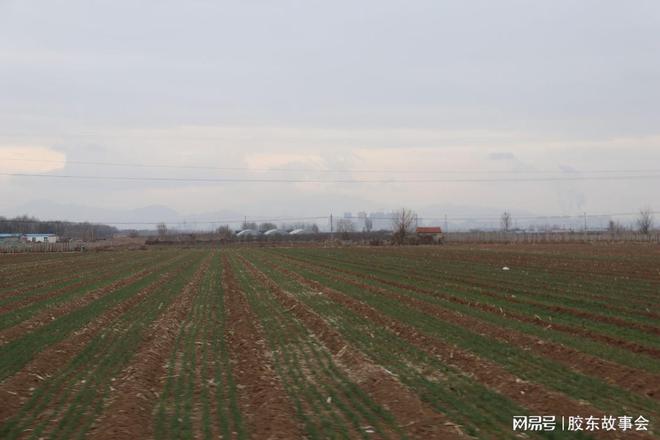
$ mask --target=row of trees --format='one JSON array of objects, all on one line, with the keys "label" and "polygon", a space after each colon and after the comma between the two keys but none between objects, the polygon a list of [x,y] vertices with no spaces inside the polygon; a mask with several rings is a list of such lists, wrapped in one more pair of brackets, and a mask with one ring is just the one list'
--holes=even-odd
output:
[{"label": "row of trees", "polygon": [[[635,225],[640,233],[647,234],[653,229],[654,221],[653,212],[649,206],[640,210],[638,217],[635,221]],[[507,232],[511,230],[512,224],[512,214],[508,211],[504,211],[500,218],[501,231]],[[622,233],[626,228],[618,221],[610,220],[608,224],[608,231],[612,233]]]},{"label": "row of trees", "polygon": [[0,216],[0,233],[21,234],[28,234],[51,233],[63,238],[79,239],[87,241],[112,237],[118,230],[114,227],[106,225],[83,222],[53,221],[43,221],[34,217],[24,216],[20,216],[12,218],[7,218]]},{"label": "row of trees", "polygon": [[[403,244],[408,236],[413,233],[418,222],[418,216],[413,210],[402,208],[392,213],[392,241],[397,244]],[[640,212],[636,222],[637,229],[642,233],[647,234],[653,229],[654,219],[652,210],[644,207]],[[354,224],[349,218],[339,218],[336,223],[336,232],[347,236],[351,233],[356,232]],[[277,228],[276,224],[268,222],[260,223],[246,221],[241,225],[241,229],[250,229],[262,232]],[[295,223],[288,225],[282,225],[280,229],[290,230],[297,229],[304,229],[317,234],[319,230],[317,224]],[[513,223],[512,214],[508,211],[504,211],[500,218],[501,230],[506,232],[511,231]],[[233,232],[228,225],[218,227],[216,232],[222,238],[228,239],[233,237]],[[607,229],[611,232],[620,232],[624,230],[623,226],[619,223],[611,220]],[[164,236],[168,233],[165,224],[160,224],[157,229],[160,236]]]}]

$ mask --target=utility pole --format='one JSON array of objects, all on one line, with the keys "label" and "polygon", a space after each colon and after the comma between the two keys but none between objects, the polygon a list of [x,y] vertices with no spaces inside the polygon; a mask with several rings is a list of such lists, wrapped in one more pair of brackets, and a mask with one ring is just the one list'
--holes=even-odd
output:
[{"label": "utility pole", "polygon": [[332,236],[334,235],[333,224],[333,216],[331,212],[330,217],[330,226],[331,238],[335,238]]},{"label": "utility pole", "polygon": [[447,233],[448,231],[448,227],[447,216],[445,213],[444,218],[444,224],[445,228],[444,232]]},{"label": "utility pole", "polygon": [[586,233],[588,229],[587,224],[587,214],[588,213],[584,212],[584,230]]}]

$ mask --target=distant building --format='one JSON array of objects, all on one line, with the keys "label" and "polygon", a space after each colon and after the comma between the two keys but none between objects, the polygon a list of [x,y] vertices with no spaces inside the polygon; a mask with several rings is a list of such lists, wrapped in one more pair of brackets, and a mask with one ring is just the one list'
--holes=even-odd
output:
[{"label": "distant building", "polygon": [[8,242],[19,241],[33,243],[56,243],[58,240],[58,235],[48,233],[32,234],[4,233],[0,233],[0,242]]},{"label": "distant building", "polygon": [[43,233],[41,234],[24,234],[22,237],[25,241],[35,243],[56,243],[58,240],[58,236],[54,234]]},{"label": "distant building", "polygon": [[357,213],[357,221],[355,222],[357,225],[356,229],[360,231],[365,231],[368,229],[367,226],[367,219],[368,217],[366,212],[362,211]]},{"label": "distant building", "polygon": [[438,243],[442,241],[442,229],[439,227],[417,227],[415,232],[417,236],[421,239],[425,241],[431,241],[435,243]]},{"label": "distant building", "polygon": [[376,231],[383,230],[391,231],[393,226],[393,217],[391,213],[377,212],[371,212],[368,216],[372,221],[372,230]]},{"label": "distant building", "polygon": [[21,237],[21,234],[9,233],[0,233],[0,242],[18,241]]}]

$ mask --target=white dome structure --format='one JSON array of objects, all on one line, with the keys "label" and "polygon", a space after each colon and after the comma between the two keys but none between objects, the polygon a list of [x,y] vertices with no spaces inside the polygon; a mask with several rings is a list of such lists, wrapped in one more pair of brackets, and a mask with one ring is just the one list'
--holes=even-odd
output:
[{"label": "white dome structure", "polygon": [[255,236],[259,235],[259,232],[253,229],[246,229],[237,233],[236,236],[239,237]]}]

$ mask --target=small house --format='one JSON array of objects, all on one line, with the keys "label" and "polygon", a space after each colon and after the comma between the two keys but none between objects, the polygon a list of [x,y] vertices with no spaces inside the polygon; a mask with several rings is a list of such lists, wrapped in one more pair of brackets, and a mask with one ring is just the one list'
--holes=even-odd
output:
[{"label": "small house", "polygon": [[441,227],[417,227],[415,232],[417,236],[421,242],[441,243],[443,236]]},{"label": "small house", "polygon": [[46,233],[39,233],[35,234],[25,234],[22,236],[25,241],[32,243],[56,243],[58,240],[58,236],[54,234]]}]

